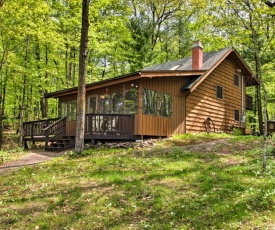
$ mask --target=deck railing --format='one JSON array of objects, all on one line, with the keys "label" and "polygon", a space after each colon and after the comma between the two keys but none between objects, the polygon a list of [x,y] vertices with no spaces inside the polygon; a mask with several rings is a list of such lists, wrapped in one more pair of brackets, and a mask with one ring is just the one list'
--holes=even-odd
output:
[{"label": "deck railing", "polygon": [[[133,139],[134,121],[134,115],[116,114],[85,114],[85,138],[94,139],[107,139],[111,140],[120,139],[126,139],[130,140]],[[56,118],[52,119],[44,120],[28,122],[24,122],[23,126],[24,130],[24,141],[45,141],[45,145],[47,146],[49,142],[53,140],[57,136],[66,135],[66,128],[68,128],[66,124],[66,118]]]},{"label": "deck railing", "polygon": [[95,138],[106,139],[132,139],[133,137],[134,123],[134,115],[116,114],[86,114],[85,117],[85,133],[89,135],[90,135],[91,139],[97,139]]},{"label": "deck railing", "polygon": [[24,134],[24,138],[27,138],[32,139],[36,137],[42,136],[46,135],[44,133],[44,129],[53,124],[57,121],[61,119],[59,118],[52,118],[54,119],[41,120],[28,122],[24,122],[23,125]]}]

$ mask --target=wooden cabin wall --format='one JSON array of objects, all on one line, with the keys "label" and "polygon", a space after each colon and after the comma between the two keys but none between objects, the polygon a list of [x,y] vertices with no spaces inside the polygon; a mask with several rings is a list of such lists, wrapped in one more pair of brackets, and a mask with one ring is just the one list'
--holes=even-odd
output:
[{"label": "wooden cabin wall", "polygon": [[[162,77],[158,78],[153,78],[143,79],[141,83],[141,88],[148,89],[172,95],[172,117],[163,117],[159,116],[142,114],[142,107],[140,110],[139,115],[139,119],[137,119],[135,125],[140,127],[136,131],[136,135],[161,136],[170,136],[176,134],[180,134],[185,133],[185,94],[179,89],[186,83],[188,79],[183,77]],[[142,96],[140,93],[140,99],[138,100],[142,100]]]},{"label": "wooden cabin wall", "polygon": [[[237,109],[240,111],[240,121],[241,119],[241,108],[242,104],[241,102],[242,94],[241,79],[242,73],[239,74],[239,86],[234,86],[234,75],[236,72],[237,67],[231,59],[227,58],[197,87],[197,89],[192,92],[187,96],[186,103],[186,132],[205,132],[205,126],[204,122],[207,117],[211,118],[213,120],[216,131],[219,130],[224,131],[228,131],[232,125],[239,126],[242,124],[235,121],[234,116],[234,110]],[[223,88],[223,99],[217,99],[216,89],[217,85],[222,86]],[[246,97],[245,83],[243,83],[244,107],[245,111]]]},{"label": "wooden cabin wall", "polygon": [[63,102],[61,103],[66,102],[73,100],[76,100],[77,99],[77,95],[76,94],[73,94],[69,95],[63,96],[59,98],[59,102]]},{"label": "wooden cabin wall", "polygon": [[[170,136],[176,134],[181,134],[185,133],[185,94],[180,90],[183,85],[185,85],[189,78],[187,77],[159,77],[157,78],[145,78],[120,84],[112,85],[107,87],[91,90],[86,92],[86,97],[93,95],[104,95],[111,94],[115,92],[122,91],[130,89],[134,87],[139,90],[138,107],[138,112],[135,116],[134,135],[139,136]],[[168,94],[172,96],[172,117],[167,117],[151,115],[147,115],[143,114],[142,103],[142,92],[143,88],[152,90],[163,93]],[[75,135],[75,121],[67,121],[67,135]],[[76,99],[76,94],[65,96],[60,98],[60,102],[64,102]]]}]

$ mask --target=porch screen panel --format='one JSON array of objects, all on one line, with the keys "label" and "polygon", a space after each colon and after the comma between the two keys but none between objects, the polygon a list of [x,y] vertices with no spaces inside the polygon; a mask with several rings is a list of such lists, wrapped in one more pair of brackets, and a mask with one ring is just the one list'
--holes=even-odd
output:
[{"label": "porch screen panel", "polygon": [[152,90],[147,89],[143,89],[143,113],[146,114],[153,115],[157,115],[157,92]]},{"label": "porch screen panel", "polygon": [[67,113],[68,120],[76,120],[76,100],[71,100],[73,101],[69,101],[68,104],[67,108],[68,114]]},{"label": "porch screen panel", "polygon": [[125,96],[125,114],[136,114],[137,112],[137,105],[138,97],[138,93],[137,89],[132,89],[128,91],[127,92]]},{"label": "porch screen panel", "polygon": [[90,96],[89,99],[88,106],[89,104],[88,111],[85,113],[96,113],[97,108],[96,104],[97,106],[97,97],[95,96]]},{"label": "porch screen panel", "polygon": [[110,101],[110,96],[108,95],[101,95],[99,101],[99,105],[100,107],[99,112],[102,113],[109,113],[111,109],[110,104],[111,104]]},{"label": "porch screen panel", "polygon": [[60,104],[59,102],[58,116],[61,117],[66,117],[67,115],[67,102],[61,102]]},{"label": "porch screen panel", "polygon": [[123,112],[123,93],[121,92],[116,92],[112,94],[112,103],[113,111],[112,109],[113,113],[115,113],[122,114]]},{"label": "porch screen panel", "polygon": [[76,100],[70,100],[72,101],[62,102],[59,104],[59,117],[67,117],[69,121],[70,120],[75,120],[76,118]]},{"label": "porch screen panel", "polygon": [[171,105],[172,99],[171,95],[167,94],[159,93],[158,100],[159,98],[159,116],[171,117]]}]

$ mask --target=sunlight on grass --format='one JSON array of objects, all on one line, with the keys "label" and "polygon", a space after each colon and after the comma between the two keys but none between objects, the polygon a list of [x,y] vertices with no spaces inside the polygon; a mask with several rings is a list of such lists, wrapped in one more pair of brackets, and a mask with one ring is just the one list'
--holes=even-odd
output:
[{"label": "sunlight on grass", "polygon": [[32,167],[26,167],[12,173],[7,176],[1,175],[0,224],[5,229],[77,229],[239,229],[273,229],[275,225],[274,217],[275,201],[275,163],[273,158],[269,158],[267,172],[261,173],[261,139],[256,137],[240,137],[221,135],[204,134],[180,136],[158,141],[151,149],[117,149],[113,150],[102,148],[87,150],[81,158],[72,158],[69,153],[52,161]]}]

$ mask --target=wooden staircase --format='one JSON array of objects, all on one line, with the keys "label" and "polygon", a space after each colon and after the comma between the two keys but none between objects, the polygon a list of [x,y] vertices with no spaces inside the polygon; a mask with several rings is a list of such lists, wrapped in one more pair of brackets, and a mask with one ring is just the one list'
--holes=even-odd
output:
[{"label": "wooden staircase", "polygon": [[66,150],[71,148],[74,147],[75,143],[75,136],[59,136],[61,137],[56,137],[48,143],[48,144],[45,148],[46,151],[56,151],[58,152]]}]

